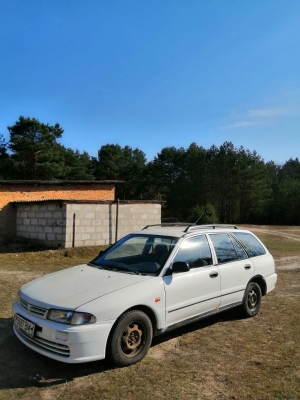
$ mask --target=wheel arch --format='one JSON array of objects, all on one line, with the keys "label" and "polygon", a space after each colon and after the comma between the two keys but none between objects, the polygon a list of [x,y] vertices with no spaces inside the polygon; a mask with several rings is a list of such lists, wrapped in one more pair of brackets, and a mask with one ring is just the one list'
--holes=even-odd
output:
[{"label": "wheel arch", "polygon": [[260,287],[262,295],[263,296],[265,296],[267,292],[267,285],[265,280],[261,275],[257,275],[253,277],[252,278],[248,284],[252,282],[253,282],[257,283]]},{"label": "wheel arch", "polygon": [[[115,326],[118,322],[121,316],[126,313],[126,312],[135,310],[144,312],[150,319],[152,325],[153,331],[153,336],[155,336],[157,334],[158,326],[157,318],[154,311],[149,307],[144,305],[136,305],[122,311],[122,312],[115,321],[110,330],[110,332],[109,337],[110,337],[113,331]],[[107,343],[109,340],[108,338],[108,340]]]}]

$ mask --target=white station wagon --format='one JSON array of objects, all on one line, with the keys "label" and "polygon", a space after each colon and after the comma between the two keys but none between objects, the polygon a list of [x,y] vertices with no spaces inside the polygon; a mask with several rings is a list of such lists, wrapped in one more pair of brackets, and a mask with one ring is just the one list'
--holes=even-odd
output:
[{"label": "white station wagon", "polygon": [[88,263],[47,275],[21,286],[12,310],[15,334],[25,345],[41,354],[57,360],[69,363],[77,363],[103,359],[108,356],[117,366],[126,366],[138,362],[146,355],[154,335],[159,335],[177,327],[240,305],[245,317],[253,317],[259,312],[262,297],[275,288],[277,277],[273,258],[266,248],[254,234],[229,225],[183,226],[147,226],[143,230],[127,235]]}]

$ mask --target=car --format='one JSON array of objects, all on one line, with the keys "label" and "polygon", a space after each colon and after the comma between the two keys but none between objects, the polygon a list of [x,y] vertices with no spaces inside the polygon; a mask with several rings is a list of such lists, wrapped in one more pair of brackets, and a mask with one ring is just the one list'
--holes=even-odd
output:
[{"label": "car", "polygon": [[136,363],[144,358],[154,337],[181,326],[237,306],[246,317],[253,317],[259,312],[262,297],[274,289],[277,281],[274,259],[262,242],[252,232],[229,225],[215,225],[162,224],[147,226],[141,230],[127,235],[104,251],[89,263],[70,268],[41,277],[22,286],[12,307],[14,334],[28,347],[45,356],[67,363],[80,363],[109,358],[116,366],[123,367]]}]

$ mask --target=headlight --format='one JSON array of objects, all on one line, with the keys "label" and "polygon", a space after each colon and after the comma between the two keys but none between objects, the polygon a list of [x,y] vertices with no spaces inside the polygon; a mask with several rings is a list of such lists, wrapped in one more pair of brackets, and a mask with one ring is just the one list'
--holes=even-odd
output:
[{"label": "headlight", "polygon": [[91,324],[96,322],[96,318],[93,314],[75,312],[74,311],[71,323],[72,325]]},{"label": "headlight", "polygon": [[73,316],[73,311],[50,309],[47,315],[47,319],[52,320],[56,322],[67,324],[70,324]]},{"label": "headlight", "polygon": [[50,309],[47,315],[47,319],[60,323],[73,325],[90,324],[94,323],[96,322],[96,318],[94,315],[86,313],[82,313],[66,310],[60,310]]}]

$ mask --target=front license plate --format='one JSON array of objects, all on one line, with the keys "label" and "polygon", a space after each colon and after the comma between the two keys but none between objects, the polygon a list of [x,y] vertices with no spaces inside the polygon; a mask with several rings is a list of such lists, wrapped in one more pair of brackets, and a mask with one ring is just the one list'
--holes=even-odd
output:
[{"label": "front license plate", "polygon": [[31,337],[33,337],[34,336],[35,326],[34,324],[23,318],[19,315],[18,314],[14,314],[14,323],[17,328],[25,332],[25,333]]}]

